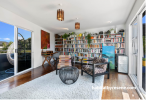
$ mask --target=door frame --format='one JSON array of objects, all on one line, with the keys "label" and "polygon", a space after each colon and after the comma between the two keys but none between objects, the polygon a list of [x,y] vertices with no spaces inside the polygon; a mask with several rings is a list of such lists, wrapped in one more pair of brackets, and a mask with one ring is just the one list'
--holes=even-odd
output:
[{"label": "door frame", "polygon": [[10,23],[0,20],[1,22],[11,25],[15,26],[14,27],[14,49],[15,50],[17,46],[16,42],[18,41],[16,41],[17,37],[17,33],[18,29],[17,31],[18,28],[23,28],[21,29],[27,30],[31,32],[31,39],[32,37],[31,41],[31,45],[32,43],[31,48],[31,68],[28,69],[22,72],[17,73],[17,67],[18,65],[16,61],[17,61],[17,54],[14,50],[14,71],[14,75],[5,79],[1,80],[0,82],[2,82],[6,80],[14,77],[18,75],[23,74],[33,69],[34,67],[34,32],[28,29],[24,28],[20,26],[15,25],[11,23]]},{"label": "door frame", "polygon": [[[34,35],[33,31],[30,30],[19,26],[15,26],[14,29],[15,27],[14,31],[15,29],[15,34],[14,38],[15,44],[14,42],[15,46],[14,44],[15,54],[14,53],[15,57],[15,61],[14,59],[15,63],[14,61],[15,69],[14,67],[15,71],[14,69],[15,75],[19,75],[20,74],[25,73],[33,69],[34,67],[34,54],[33,50],[34,52],[33,45],[33,39],[34,41],[33,37],[33,33]],[[20,28],[31,32],[31,68],[25,70],[20,72],[18,72],[18,54],[16,50],[18,50],[18,28]]]},{"label": "door frame", "polygon": [[[137,74],[137,78],[132,75],[132,64],[130,64],[129,69],[129,73],[128,73],[131,80],[136,88],[136,89],[138,93],[142,99],[146,98],[146,92],[143,90],[142,85],[142,65],[143,49],[143,44],[142,33],[143,35],[142,31],[143,33],[142,27],[142,23],[141,25],[142,21],[142,14],[146,9],[145,2],[141,7],[137,14],[135,15],[133,19],[129,25],[129,33],[132,34],[132,24],[135,20],[136,19],[137,19],[138,27],[138,37],[137,35],[138,39],[138,44],[142,44],[140,45],[138,45],[138,51],[137,55],[138,53],[137,58],[138,56],[137,63],[137,68],[138,66]],[[132,59],[132,52],[130,55],[131,57],[128,57]],[[133,47],[129,45],[129,49],[131,47]],[[131,63],[132,63],[132,61],[128,62]],[[129,36],[129,40],[131,40],[130,38]]]}]

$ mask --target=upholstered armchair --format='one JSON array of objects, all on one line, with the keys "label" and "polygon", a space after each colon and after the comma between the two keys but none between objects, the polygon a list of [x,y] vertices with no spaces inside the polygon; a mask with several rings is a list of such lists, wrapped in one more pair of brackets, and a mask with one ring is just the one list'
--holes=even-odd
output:
[{"label": "upholstered armchair", "polygon": [[60,55],[57,61],[56,68],[56,76],[58,71],[61,67],[66,67],[73,66],[73,61],[71,56],[69,55]]},{"label": "upholstered armchair", "polygon": [[109,79],[110,69],[109,63],[110,64],[107,59],[103,58],[93,58],[95,59],[87,60],[83,60],[82,58],[81,65],[81,74],[82,76],[84,71],[86,73],[91,76],[92,76],[92,83],[94,83],[95,79],[96,76],[103,75],[107,74],[108,75],[108,79]]}]

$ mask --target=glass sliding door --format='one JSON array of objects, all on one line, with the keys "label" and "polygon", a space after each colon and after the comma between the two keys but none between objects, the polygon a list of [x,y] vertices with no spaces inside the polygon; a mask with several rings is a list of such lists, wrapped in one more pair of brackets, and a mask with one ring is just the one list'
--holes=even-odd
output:
[{"label": "glass sliding door", "polygon": [[30,68],[31,68],[31,40],[32,36],[31,38],[32,34],[31,36],[32,33],[29,31],[19,28],[18,28],[17,32],[19,33],[17,33],[18,37],[17,36],[18,40],[17,50],[18,56],[18,64],[17,71],[20,72],[24,71]]},{"label": "glass sliding door", "polygon": [[137,67],[138,69],[137,64],[137,60],[138,54],[137,56],[138,50],[138,36],[137,38],[138,31],[137,24],[138,26],[137,22],[137,18],[132,24],[132,64],[133,68],[132,69],[132,74],[136,76],[137,78]]},{"label": "glass sliding door", "polygon": [[9,24],[3,23],[5,22],[0,22],[0,81],[1,81],[12,76],[14,76],[15,73],[14,72],[15,67],[14,64],[14,26]]},{"label": "glass sliding door", "polygon": [[142,31],[143,45],[143,52],[142,65],[142,87],[144,90],[145,92],[146,90],[146,76],[145,78],[146,74],[146,29],[145,31],[146,27],[146,12],[145,14],[146,11],[142,12],[142,24],[141,22],[142,26]]}]

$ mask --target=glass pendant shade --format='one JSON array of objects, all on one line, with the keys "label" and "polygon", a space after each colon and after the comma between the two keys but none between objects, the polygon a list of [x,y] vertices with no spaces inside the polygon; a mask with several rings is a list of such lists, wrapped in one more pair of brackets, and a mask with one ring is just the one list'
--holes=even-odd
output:
[{"label": "glass pendant shade", "polygon": [[64,20],[64,11],[62,9],[58,9],[57,12],[57,20],[62,21]]},{"label": "glass pendant shade", "polygon": [[75,29],[80,29],[80,24],[81,23],[77,22],[75,24]]}]

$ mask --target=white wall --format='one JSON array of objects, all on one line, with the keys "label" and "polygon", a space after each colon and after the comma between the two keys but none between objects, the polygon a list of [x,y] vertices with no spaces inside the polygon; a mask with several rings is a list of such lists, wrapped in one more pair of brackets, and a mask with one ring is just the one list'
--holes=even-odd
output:
[{"label": "white wall", "polygon": [[[132,11],[131,9],[131,13],[130,13],[128,18],[125,24],[126,30],[126,42],[127,40],[126,45],[126,54],[128,55],[129,59],[129,67],[130,69],[132,65],[131,66],[132,62],[132,56],[131,58],[132,52],[132,38],[131,29],[130,31],[129,27],[131,23],[135,18],[136,16],[142,8],[143,3],[144,5],[145,0],[136,0],[135,4],[134,5]],[[130,70],[129,68],[129,74],[130,72],[131,74]]]},{"label": "white wall", "polygon": [[[96,28],[90,29],[80,30],[76,30],[75,33],[79,34],[77,33],[81,33],[88,32],[92,34],[95,33],[99,33],[101,31],[105,32],[108,31],[108,30],[113,28],[114,30],[115,28],[116,27],[119,32],[120,29],[124,29],[125,31],[125,25],[123,24],[121,25],[112,26],[104,27]],[[61,35],[65,33],[57,33]],[[70,33],[69,31],[68,33]]]},{"label": "white wall", "polygon": [[54,40],[55,42],[54,37],[54,33],[50,32],[50,31],[43,28],[23,18],[5,9],[1,7],[0,8],[0,21],[16,26],[22,27],[26,29],[28,29],[32,31],[33,31],[32,40],[33,38],[33,49],[32,47],[34,54],[34,68],[40,66],[42,63],[44,58],[41,55],[41,32],[40,34],[41,30],[42,30],[46,31],[50,33],[50,49],[48,50],[53,50],[54,52]]}]

